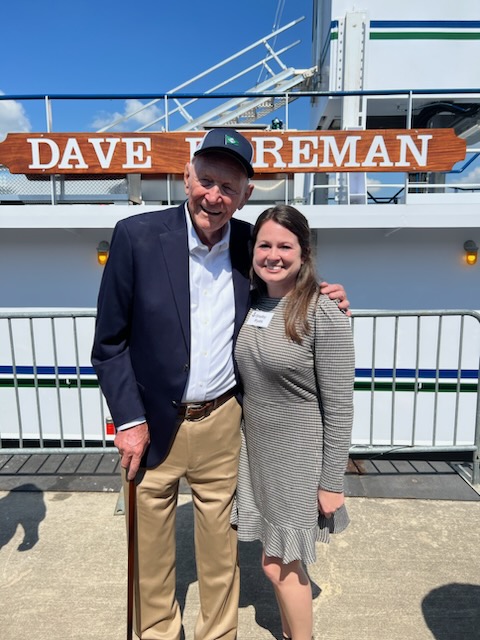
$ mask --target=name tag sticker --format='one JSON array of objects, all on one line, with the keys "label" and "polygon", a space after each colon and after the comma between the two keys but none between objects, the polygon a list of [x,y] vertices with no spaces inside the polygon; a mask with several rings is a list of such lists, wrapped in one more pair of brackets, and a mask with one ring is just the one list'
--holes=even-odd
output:
[{"label": "name tag sticker", "polygon": [[268,312],[257,310],[253,310],[250,315],[247,321],[247,325],[255,326],[260,327],[268,327],[273,317],[274,312]]}]

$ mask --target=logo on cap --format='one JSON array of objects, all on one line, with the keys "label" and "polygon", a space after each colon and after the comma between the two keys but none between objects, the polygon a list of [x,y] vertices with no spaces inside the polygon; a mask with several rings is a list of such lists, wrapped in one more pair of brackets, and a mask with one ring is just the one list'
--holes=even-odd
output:
[{"label": "logo on cap", "polygon": [[231,144],[229,145],[239,146],[239,142],[233,137],[229,135],[225,135],[225,143],[226,145]]}]

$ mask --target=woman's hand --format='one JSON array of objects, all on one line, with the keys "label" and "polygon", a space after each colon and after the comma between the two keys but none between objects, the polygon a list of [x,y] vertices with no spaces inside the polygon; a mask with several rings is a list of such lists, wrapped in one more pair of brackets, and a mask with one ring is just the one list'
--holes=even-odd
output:
[{"label": "woman's hand", "polygon": [[344,503],[344,493],[337,493],[321,489],[318,489],[318,508],[319,512],[327,518],[332,517],[336,510],[338,510]]}]

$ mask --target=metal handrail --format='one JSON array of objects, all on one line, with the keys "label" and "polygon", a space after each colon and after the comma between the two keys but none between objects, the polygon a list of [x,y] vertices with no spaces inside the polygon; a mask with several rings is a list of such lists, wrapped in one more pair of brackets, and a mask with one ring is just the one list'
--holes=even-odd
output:
[{"label": "metal handrail", "polygon": [[[341,91],[300,91],[293,88],[288,90],[224,92],[211,91],[195,93],[189,93],[181,91],[163,92],[152,94],[21,94],[0,95],[0,101],[16,100],[27,101],[40,100],[44,102],[47,131],[53,131],[51,102],[58,101],[132,99],[150,101],[141,106],[139,110],[150,107],[154,102],[164,100],[164,114],[138,129],[142,131],[163,119],[162,127],[166,130],[176,130],[179,122],[172,122],[171,115],[177,114],[194,101],[211,100],[227,100],[226,104],[241,101],[247,103],[256,104],[265,99],[282,99],[283,119],[287,131],[289,126],[289,103],[292,99],[327,98],[340,98],[358,96],[383,99],[387,99],[393,96],[403,98],[408,102],[406,128],[411,127],[414,101],[423,97],[439,96],[464,97],[475,96],[480,100],[480,88],[434,89],[400,89]],[[82,193],[70,195],[58,193],[57,177],[51,176],[51,191],[32,194],[31,185],[26,191],[22,183],[11,192],[7,189],[2,198],[6,202],[19,199],[34,200],[37,195],[40,202],[49,200],[52,205],[64,202],[84,202]],[[405,199],[412,189],[428,189],[428,192],[466,190],[477,190],[480,186],[477,182],[471,185],[460,181],[440,183],[429,182],[423,186],[418,182],[412,182],[405,172],[405,180],[394,186],[405,189]],[[330,190],[335,189],[334,202],[344,201],[345,197],[339,197],[339,186],[331,183],[327,185],[314,185],[312,176],[308,173],[304,194],[305,202],[313,203],[314,192],[327,189],[327,197],[330,202]],[[102,192],[97,194],[99,201],[129,201],[128,193],[112,194]],[[480,152],[479,144],[467,148],[467,153],[476,154],[466,160],[463,166],[448,173],[461,173],[466,167],[470,166]],[[171,177],[166,178],[167,203],[172,205],[171,194]],[[222,108],[218,107],[207,111],[214,114],[222,113]],[[202,118],[194,117],[189,126],[197,122],[203,122]],[[387,184],[380,184],[378,188],[387,189]],[[174,108],[170,110],[169,103],[174,100]],[[188,99],[183,105],[178,101]],[[85,201],[89,201],[89,196],[85,196]],[[72,182],[67,179],[69,186]]]},{"label": "metal handrail", "polygon": [[[118,100],[135,99],[141,100],[166,99],[187,99],[191,98],[206,99],[216,98],[221,99],[238,98],[236,97],[253,98],[282,96],[285,92],[271,91],[267,92],[241,91],[207,94],[200,92],[163,92],[149,93],[85,94],[0,94],[0,101],[10,101],[15,100],[19,101],[40,100]],[[480,88],[454,88],[450,89],[401,89],[379,90],[331,91],[297,91],[298,97],[346,97],[351,96],[382,97],[397,96],[416,97],[438,95],[480,95]]]},{"label": "metal handrail", "polygon": [[[352,444],[351,453],[377,454],[389,452],[401,452],[406,454],[414,452],[435,452],[472,451],[472,484],[480,483],[480,387],[479,382],[480,376],[476,373],[476,406],[474,435],[472,443],[457,444],[458,408],[462,362],[463,322],[466,317],[472,317],[480,324],[480,312],[471,310],[352,310],[352,325],[354,333],[357,320],[371,318],[374,324],[372,336],[371,381],[366,383],[370,388],[371,399],[370,424],[370,443],[366,445]],[[20,453],[29,454],[43,452],[55,453],[64,452],[76,453],[95,452],[110,452],[115,450],[102,433],[96,438],[86,437],[84,424],[82,377],[76,321],[81,318],[94,318],[97,312],[92,308],[73,309],[27,310],[14,309],[0,311],[0,321],[7,321],[10,344],[14,393],[19,427],[19,447],[3,447],[0,433],[0,452],[9,454]],[[437,409],[435,404],[431,445],[419,445],[414,442],[416,417],[415,410],[412,419],[412,444],[398,444],[399,434],[394,432],[395,422],[394,409],[399,371],[397,353],[398,323],[400,318],[410,317],[416,318],[419,324],[421,317],[439,317],[439,323],[435,375],[429,376],[429,384],[434,386],[436,404],[440,385],[439,354],[441,338],[441,320],[449,316],[460,316],[461,320],[457,380],[452,383],[456,385],[456,405],[452,444],[436,444]],[[396,323],[392,373],[392,404],[390,434],[391,443],[383,445],[375,444],[372,437],[374,393],[378,374],[375,358],[375,345],[377,325],[381,318],[395,318]],[[42,418],[40,414],[42,367],[37,361],[33,321],[50,319],[51,340],[54,347],[52,358],[53,366],[48,366],[50,377],[49,387],[56,389],[57,416],[59,421],[60,436],[52,446],[48,446],[42,430]],[[22,412],[20,394],[22,370],[16,359],[17,349],[12,328],[15,320],[28,320],[33,357],[29,381],[34,390],[40,434],[39,446],[28,446],[28,440],[22,430]],[[81,426],[74,444],[68,444],[64,428],[60,388],[67,376],[72,380],[72,391],[77,390],[78,397],[76,403]],[[74,373],[65,373],[59,362],[59,344],[55,332],[54,320],[71,319],[74,324],[73,334],[75,359]],[[417,360],[413,377],[415,400],[420,390],[418,357],[420,341],[418,324],[416,341]],[[89,396],[92,403],[102,398],[99,389],[97,394]],[[99,413],[101,425],[105,424],[103,404]],[[101,446],[88,446],[93,442],[103,441]],[[92,371],[87,373],[93,381],[97,380]],[[84,352],[88,345],[83,344],[83,362],[87,357]],[[478,354],[478,371],[480,375],[480,355]]]},{"label": "metal handrail", "polygon": [[[472,484],[480,484],[480,353],[478,356],[477,393],[475,420],[474,440],[471,445],[449,446],[425,446],[407,445],[365,446],[353,445],[350,453],[369,453],[416,452],[450,452],[455,450],[472,451],[472,473],[471,480]],[[422,317],[437,317],[441,318],[449,316],[453,317],[462,316],[462,327],[461,332],[463,336],[463,317],[469,316],[477,320],[480,327],[480,313],[472,310],[379,310],[355,310],[351,312],[354,329],[354,321],[358,318],[372,318],[375,323],[378,318],[393,318],[410,317],[418,319]],[[417,335],[417,357],[419,346],[419,339]],[[436,393],[438,393],[438,380],[436,380]],[[374,359],[371,366],[375,369]],[[456,421],[458,418],[458,414],[456,409]],[[437,361],[437,375],[438,373],[438,359]],[[396,371],[395,364],[392,371]],[[417,364],[417,377],[418,375],[418,362]],[[460,340],[460,352],[462,347]]]}]

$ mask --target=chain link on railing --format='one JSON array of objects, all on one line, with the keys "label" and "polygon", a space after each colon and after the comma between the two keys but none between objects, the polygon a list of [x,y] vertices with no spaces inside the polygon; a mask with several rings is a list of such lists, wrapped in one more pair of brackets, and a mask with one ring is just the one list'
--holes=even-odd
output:
[{"label": "chain link on railing", "polygon": [[[120,202],[128,203],[128,184],[126,176],[110,178],[106,176],[90,176],[86,179],[73,179],[66,176],[55,176],[55,200],[56,204],[89,203],[97,203],[106,204]],[[5,204],[14,203],[37,204],[50,204],[52,199],[52,183],[49,176],[41,177],[33,176],[28,177],[22,174],[11,174],[7,168],[0,166],[0,202]]]}]

